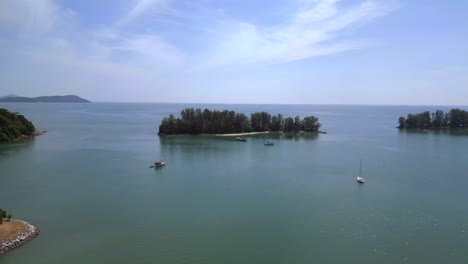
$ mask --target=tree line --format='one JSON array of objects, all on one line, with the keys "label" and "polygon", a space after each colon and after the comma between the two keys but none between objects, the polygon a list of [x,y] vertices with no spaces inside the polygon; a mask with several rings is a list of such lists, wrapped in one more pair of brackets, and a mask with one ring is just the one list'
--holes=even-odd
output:
[{"label": "tree line", "polygon": [[30,136],[35,130],[33,123],[27,119],[22,115],[18,113],[13,113],[4,108],[0,108],[0,143],[4,143],[13,141],[23,135]]},{"label": "tree line", "polygon": [[438,110],[432,113],[428,111],[416,114],[410,114],[406,117],[399,117],[398,123],[399,123],[398,128],[402,129],[407,128],[427,129],[434,128],[468,128],[468,112],[460,109],[451,109],[448,113],[444,113],[442,110]]},{"label": "tree line", "polygon": [[226,110],[222,111],[205,109],[203,111],[200,109],[187,108],[182,110],[178,118],[171,114],[167,117],[164,117],[159,127],[159,133],[167,135],[180,134],[217,134],[236,133],[259,132],[272,131],[295,132],[303,131],[312,132],[317,132],[321,125],[318,121],[318,117],[308,116],[301,120],[297,115],[295,118],[289,117],[284,118],[281,114],[273,116],[266,112],[257,112],[250,115],[250,119],[246,114]]}]

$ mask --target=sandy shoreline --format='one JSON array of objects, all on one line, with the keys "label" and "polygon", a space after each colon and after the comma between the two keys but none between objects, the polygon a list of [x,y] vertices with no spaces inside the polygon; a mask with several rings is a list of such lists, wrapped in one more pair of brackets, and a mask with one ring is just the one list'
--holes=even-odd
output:
[{"label": "sandy shoreline", "polygon": [[[241,133],[237,133],[219,134],[214,134],[214,136],[227,137],[232,137],[237,136],[235,137],[244,136],[254,135],[269,134],[277,134],[284,133],[281,131],[265,131],[263,132],[255,132]],[[209,135],[207,134],[206,134],[204,135]]]},{"label": "sandy shoreline", "polygon": [[0,255],[7,252],[19,247],[25,244],[34,238],[39,234],[39,229],[33,225],[30,224],[24,221],[18,220],[12,220],[8,221],[4,221],[0,226]]},{"label": "sandy shoreline", "polygon": [[276,132],[267,131],[265,132],[258,132],[238,133],[218,134],[170,134],[172,135],[160,134],[158,132],[158,136],[163,137],[176,137],[195,136],[202,136],[221,137],[236,137],[253,135],[268,134],[276,134],[283,133],[282,131]]},{"label": "sandy shoreline", "polygon": [[[204,136],[225,137],[238,137],[255,135],[270,134],[282,134],[286,132],[280,131],[265,131],[263,132],[255,132],[237,133],[217,134],[194,134],[196,135],[190,134],[172,134],[174,135],[157,134],[161,137],[174,137],[195,136]],[[319,134],[327,134],[327,132],[321,131],[316,132]],[[309,133],[305,131],[304,131],[300,131],[297,133]]]}]

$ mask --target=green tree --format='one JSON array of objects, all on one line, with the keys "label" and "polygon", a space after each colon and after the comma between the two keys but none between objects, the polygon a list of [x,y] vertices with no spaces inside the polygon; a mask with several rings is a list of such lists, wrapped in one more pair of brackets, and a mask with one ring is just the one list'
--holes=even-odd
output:
[{"label": "green tree", "polygon": [[437,110],[436,112],[431,114],[432,116],[432,127],[437,128],[445,127],[444,126],[444,112],[441,110]]},{"label": "green tree", "polygon": [[7,214],[8,213],[4,210],[0,210],[0,218],[6,218]]},{"label": "green tree", "polygon": [[300,116],[296,116],[294,119],[294,132],[296,132],[296,133],[300,131],[301,131],[302,127],[302,123],[299,117]]},{"label": "green tree", "polygon": [[318,121],[318,118],[314,116],[308,116],[304,118],[302,122],[302,128],[304,131],[311,132],[317,132],[319,129],[321,125]]},{"label": "green tree", "polygon": [[284,122],[284,132],[293,132],[294,130],[294,119],[291,117],[287,117]]},{"label": "green tree", "polygon": [[403,129],[401,128],[406,128],[407,124],[406,123],[406,118],[404,117],[399,117],[398,124],[399,122],[399,124],[398,128]]}]

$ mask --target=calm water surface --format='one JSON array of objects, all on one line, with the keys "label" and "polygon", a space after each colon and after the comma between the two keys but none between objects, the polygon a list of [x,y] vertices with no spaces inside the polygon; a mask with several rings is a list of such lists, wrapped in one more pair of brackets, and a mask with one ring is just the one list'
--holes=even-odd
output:
[{"label": "calm water surface", "polygon": [[[34,122],[37,129],[50,131],[29,144],[0,145],[0,206],[13,212],[15,217],[27,220],[39,226],[42,232],[38,238],[24,247],[0,257],[0,263],[191,263],[448,263],[468,263],[468,136],[442,133],[401,132],[394,128],[399,115],[442,107],[383,106],[213,105],[95,103],[89,104],[4,104],[0,106],[23,114]],[[221,109],[227,108],[246,113],[261,111],[301,117],[312,114],[318,116],[327,135],[300,137],[263,136],[251,137],[244,143],[223,138],[195,137],[159,139],[155,134],[162,117],[191,106]],[[160,156],[161,148],[166,156],[167,166],[159,170],[149,169],[150,164]],[[356,183],[360,158],[363,162],[364,186]],[[265,140],[274,141],[275,147],[263,147]]]}]

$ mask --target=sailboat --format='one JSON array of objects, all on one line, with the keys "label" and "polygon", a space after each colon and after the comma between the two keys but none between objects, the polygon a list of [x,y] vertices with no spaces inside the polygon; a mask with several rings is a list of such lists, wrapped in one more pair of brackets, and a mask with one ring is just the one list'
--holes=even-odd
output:
[{"label": "sailboat", "polygon": [[360,169],[359,176],[357,176],[357,182],[361,183],[362,185],[364,182],[364,178],[360,177],[362,176],[362,160],[360,160]]},{"label": "sailboat", "polygon": [[159,161],[155,161],[154,165],[156,169],[157,168],[162,167],[165,165],[164,156],[164,151],[163,153],[162,148],[160,152],[161,154],[160,159]]}]

